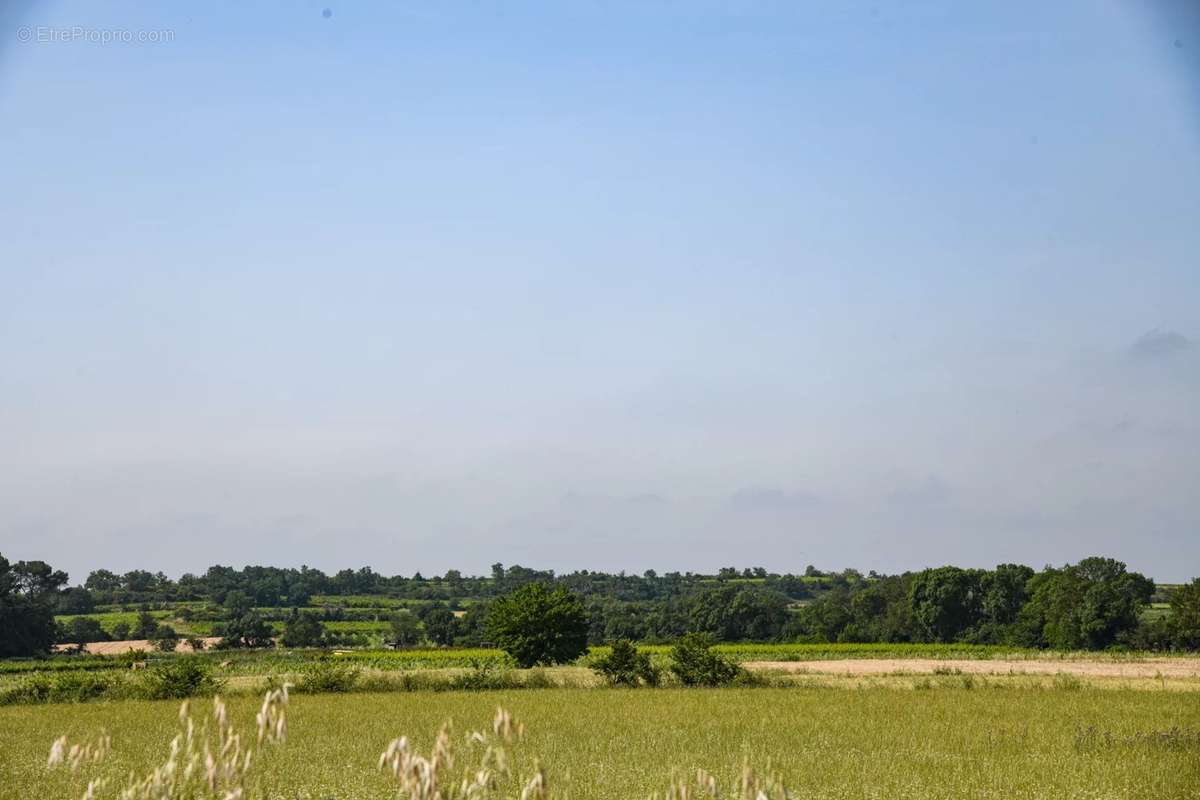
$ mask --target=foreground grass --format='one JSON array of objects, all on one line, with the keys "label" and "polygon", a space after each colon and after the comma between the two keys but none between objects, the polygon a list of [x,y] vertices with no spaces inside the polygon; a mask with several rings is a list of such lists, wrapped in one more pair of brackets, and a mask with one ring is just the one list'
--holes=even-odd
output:
[{"label": "foreground grass", "polygon": [[[509,692],[322,695],[293,697],[288,743],[265,756],[257,789],[261,797],[354,800],[396,796],[387,780],[376,771],[377,758],[389,740],[403,732],[427,748],[441,722],[453,719],[456,736],[487,725],[497,704],[504,705],[527,725],[528,735],[517,764],[528,771],[535,754],[546,768],[555,797],[636,799],[664,790],[672,768],[686,773],[703,766],[728,783],[745,758],[760,766],[772,765],[803,798],[1194,798],[1200,779],[1200,696],[1194,693],[999,688],[913,690],[813,688],[720,690],[592,690],[547,689]],[[0,708],[0,798],[74,798],[82,795],[87,776],[44,770],[49,743],[61,733],[81,740],[105,727],[113,737],[114,753],[100,771],[117,779],[160,763],[175,729],[178,705],[173,702],[123,702]],[[241,726],[250,727],[258,698],[231,698],[230,707]]]}]

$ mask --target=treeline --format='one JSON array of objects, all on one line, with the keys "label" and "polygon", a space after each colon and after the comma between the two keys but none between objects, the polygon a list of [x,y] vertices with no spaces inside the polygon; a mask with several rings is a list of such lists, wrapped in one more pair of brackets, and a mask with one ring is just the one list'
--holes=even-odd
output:
[{"label": "treeline", "polygon": [[402,600],[460,603],[465,600],[486,599],[504,595],[532,582],[561,584],[584,596],[600,595],[623,601],[644,601],[676,596],[714,582],[752,581],[797,600],[812,597],[815,592],[863,578],[856,570],[827,574],[811,566],[801,575],[767,573],[766,568],[723,568],[713,575],[673,572],[660,575],[651,569],[640,575],[615,574],[585,570],[564,574],[496,563],[488,576],[466,576],[454,569],[441,576],[423,577],[419,572],[410,577],[381,575],[368,567],[345,569],[331,575],[312,567],[290,568],[247,566],[240,570],[220,565],[210,566],[201,576],[189,573],[174,581],[161,572],[135,570],[120,574],[101,568],[90,573],[82,584],[63,593],[59,614],[89,613],[98,605],[130,605],[206,601],[221,605],[231,592],[241,592],[259,607],[304,607],[317,595],[355,596],[376,595]]},{"label": "treeline", "polygon": [[832,590],[800,611],[795,622],[798,640],[824,642],[953,642],[998,644],[1035,648],[1098,650],[1116,647],[1155,650],[1200,648],[1200,578],[1171,593],[1171,614],[1148,620],[1142,615],[1155,593],[1155,583],[1116,560],[1096,557],[1060,568],[1048,567],[1038,572],[1024,565],[1004,564],[993,570],[962,569],[950,566],[882,578],[846,589]]},{"label": "treeline", "polygon": [[879,576],[840,581],[811,601],[797,607],[786,596],[764,587],[729,585],[651,603],[622,603],[595,599],[588,604],[593,642],[625,638],[644,641],[670,641],[689,632],[702,632],[724,641],[750,640],[825,643],[976,643],[1065,650],[1123,648],[1147,650],[1200,650],[1200,578],[1170,593],[1170,613],[1147,619],[1144,613],[1157,592],[1154,582],[1116,560],[1090,557],[1076,564],[1036,572],[1028,566],[1008,564],[989,570],[942,567],[892,576]]},{"label": "treeline", "polygon": [[[55,627],[54,614],[88,614],[101,605],[170,603],[178,619],[207,619],[230,646],[259,646],[272,642],[271,620],[285,622],[280,642],[286,646],[312,646],[340,641],[325,633],[324,624],[355,611],[329,604],[312,608],[316,595],[382,595],[407,601],[411,608],[376,609],[364,613],[385,614],[391,630],[388,641],[400,647],[421,644],[474,646],[490,644],[485,621],[493,602],[533,583],[562,588],[578,596],[586,612],[588,643],[599,644],[621,639],[649,642],[670,642],[688,633],[704,633],[719,641],[842,642],[963,642],[1060,649],[1200,650],[1200,578],[1170,593],[1170,609],[1147,614],[1150,601],[1167,599],[1149,579],[1113,559],[1097,558],[1037,571],[1024,565],[1004,564],[990,570],[941,567],[896,575],[862,574],[852,569],[828,574],[811,567],[801,575],[778,575],[759,568],[722,570],[714,575],[679,573],[633,575],[580,571],[565,575],[496,563],[489,577],[466,577],[453,570],[441,577],[384,577],[366,568],[329,575],[313,569],[211,567],[203,576],[184,576],[176,581],[140,570],[120,575],[100,569],[90,574],[82,586],[66,588],[67,576],[38,561],[11,565],[0,556],[0,656],[45,651],[55,640],[73,642],[114,636],[88,617]],[[147,614],[139,616],[136,634],[169,642],[172,632]]]}]

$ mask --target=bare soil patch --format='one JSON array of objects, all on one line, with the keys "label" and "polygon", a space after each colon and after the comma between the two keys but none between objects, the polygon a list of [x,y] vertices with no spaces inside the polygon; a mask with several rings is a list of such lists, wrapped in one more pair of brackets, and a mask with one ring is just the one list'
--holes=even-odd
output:
[{"label": "bare soil patch", "polygon": [[898,674],[932,674],[946,672],[989,675],[1049,675],[1064,673],[1088,677],[1134,678],[1191,678],[1200,677],[1200,657],[1160,658],[1131,661],[1030,659],[1026,660],[904,659],[854,659],[795,661],[755,661],[742,664],[749,669],[806,673],[863,676]]},{"label": "bare soil patch", "polygon": [[[153,643],[148,640],[124,640],[120,641],[97,642],[86,644],[84,649],[86,653],[96,655],[121,655],[131,650],[138,651],[151,652],[155,649]],[[207,637],[203,639],[206,648],[210,648],[220,641],[220,637]],[[185,640],[181,639],[177,648],[177,652],[191,652],[191,648]],[[54,649],[58,652],[70,650],[74,645],[57,645]]]}]

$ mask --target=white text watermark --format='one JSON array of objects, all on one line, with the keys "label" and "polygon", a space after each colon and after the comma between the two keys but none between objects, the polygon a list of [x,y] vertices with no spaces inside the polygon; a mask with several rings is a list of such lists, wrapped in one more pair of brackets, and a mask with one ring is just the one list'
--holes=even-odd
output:
[{"label": "white text watermark", "polygon": [[16,37],[19,42],[44,44],[53,43],[118,44],[149,44],[170,43],[175,41],[175,31],[171,29],[150,30],[144,29],[93,28],[84,26],[57,27],[53,26],[27,26],[17,29]]}]

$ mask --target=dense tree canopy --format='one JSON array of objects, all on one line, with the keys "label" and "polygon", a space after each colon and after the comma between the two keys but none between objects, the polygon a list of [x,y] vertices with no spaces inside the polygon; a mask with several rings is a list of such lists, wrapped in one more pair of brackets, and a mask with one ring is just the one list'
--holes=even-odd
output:
[{"label": "dense tree canopy", "polygon": [[243,593],[235,591],[226,595],[226,620],[220,629],[223,636],[218,646],[228,648],[248,648],[269,647],[273,645],[272,629],[255,609],[250,598]]},{"label": "dense tree canopy", "polygon": [[[595,645],[621,639],[643,642],[672,642],[693,631],[724,641],[899,642],[974,642],[1045,648],[1089,648],[1128,647],[1159,650],[1200,648],[1200,584],[1162,588],[1110,558],[1090,558],[1075,564],[1036,571],[1024,565],[1002,564],[991,570],[942,567],[898,575],[805,569],[804,574],[774,574],[761,567],[723,568],[715,574],[646,571],[639,575],[582,570],[564,574],[496,563],[485,577],[449,570],[442,576],[385,577],[366,567],[327,574],[317,569],[217,566],[173,580],[158,572],[94,570],[81,585],[64,589],[66,576],[41,562],[4,563],[0,575],[0,652],[9,655],[43,653],[54,643],[163,638],[167,612],[183,624],[208,624],[227,646],[271,646],[272,622],[284,628],[284,643],[365,643],[365,635],[323,627],[338,621],[388,622],[397,617],[390,640],[402,644],[474,646],[498,641],[490,622],[523,588],[536,584],[549,594],[561,588],[581,603],[585,642]],[[129,616],[104,624],[87,615],[123,611]],[[55,613],[71,616],[55,626]],[[1147,610],[1152,596],[1160,607]]]},{"label": "dense tree canopy", "polygon": [[1200,577],[1174,591],[1171,602],[1172,615],[1171,624],[1174,644],[1181,649],[1200,650]]},{"label": "dense tree canopy", "polygon": [[966,570],[950,566],[922,571],[914,579],[910,588],[910,604],[915,628],[920,637],[928,641],[941,642],[954,642],[979,620],[982,607],[981,588],[982,573],[977,570]]},{"label": "dense tree canopy", "polygon": [[1132,632],[1139,625],[1139,614],[1154,592],[1154,583],[1138,573],[1129,573],[1124,563],[1107,558],[1094,557],[1060,569],[1049,568],[1030,579],[1030,599],[1021,612],[1024,639],[1028,644],[1059,649],[1102,649],[1117,643],[1121,636]]},{"label": "dense tree canopy", "polygon": [[542,583],[531,583],[492,603],[487,618],[487,632],[493,643],[507,652],[522,667],[570,662],[584,653],[587,647],[588,621],[583,605],[578,595],[562,586],[552,589]]},{"label": "dense tree canopy", "polygon": [[396,647],[408,647],[418,644],[422,637],[419,619],[410,611],[406,609],[401,609],[392,615],[390,622],[391,630],[391,644]]},{"label": "dense tree canopy", "polygon": [[68,582],[67,574],[53,570],[45,562],[37,561],[11,563],[0,554],[0,657],[25,656],[48,652],[55,642],[56,632],[54,613],[59,591]]},{"label": "dense tree canopy", "polygon": [[286,647],[316,647],[324,644],[325,634],[325,629],[319,617],[311,611],[302,611],[294,607],[285,623],[284,630],[280,638],[280,644]]}]

